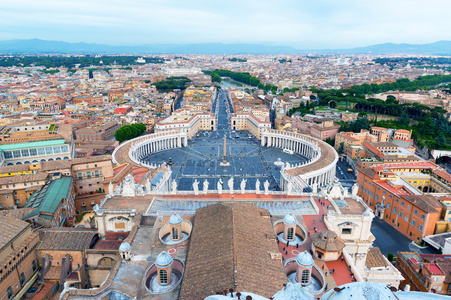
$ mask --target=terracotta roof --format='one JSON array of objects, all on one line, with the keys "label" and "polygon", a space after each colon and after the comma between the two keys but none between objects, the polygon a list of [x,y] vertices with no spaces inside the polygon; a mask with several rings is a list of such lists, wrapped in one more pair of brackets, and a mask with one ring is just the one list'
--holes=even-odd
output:
[{"label": "terracotta roof", "polygon": [[93,163],[106,160],[111,161],[112,157],[111,155],[101,155],[99,156],[94,156],[78,158],[54,161],[50,161],[42,162],[41,169],[42,171],[46,171],[58,169],[66,169],[71,167],[72,165],[89,163]]},{"label": "terracotta roof", "polygon": [[0,213],[1,216],[7,216],[19,219],[21,219],[25,216],[32,212],[35,208],[19,208],[21,209],[5,210],[1,210]]},{"label": "terracotta roof", "polygon": [[321,230],[323,231],[317,233],[311,237],[313,243],[315,247],[327,252],[338,252],[342,250],[345,246],[345,244],[341,238],[337,236],[338,235],[334,232],[326,229],[327,230]]},{"label": "terracotta roof", "polygon": [[39,181],[46,180],[49,175],[47,173],[43,172],[38,172],[34,174],[22,175],[4,177],[0,177],[0,185],[13,184],[28,182],[35,181]]},{"label": "terracotta roof", "polygon": [[16,218],[9,216],[3,216],[1,217],[0,218],[0,250],[12,240],[27,228],[30,224],[26,222]]},{"label": "terracotta roof", "polygon": [[385,258],[378,247],[374,247],[370,249],[369,250],[367,254],[366,265],[366,266],[371,269],[371,268],[378,267],[384,267],[388,266],[388,264]]},{"label": "terracotta roof", "polygon": [[197,210],[194,223],[180,296],[180,300],[193,300],[202,299],[217,292],[232,288],[236,291],[245,291],[261,295],[265,297],[270,297],[280,290],[287,280],[281,260],[277,259],[271,259],[270,253],[280,253],[275,240],[275,236],[270,219],[266,216],[269,211],[249,204],[230,204],[220,203],[202,208]]},{"label": "terracotta roof", "polygon": [[75,251],[81,251],[86,249],[90,249],[91,243],[96,241],[94,238],[97,232],[92,230],[76,230],[73,228],[62,228],[48,229],[48,228],[39,231],[40,238],[42,242],[38,250],[52,250]]},{"label": "terracotta roof", "polygon": [[402,198],[415,205],[421,209],[429,213],[438,213],[442,210],[442,206],[440,203],[435,197],[427,195],[416,196],[414,195],[403,195]]}]

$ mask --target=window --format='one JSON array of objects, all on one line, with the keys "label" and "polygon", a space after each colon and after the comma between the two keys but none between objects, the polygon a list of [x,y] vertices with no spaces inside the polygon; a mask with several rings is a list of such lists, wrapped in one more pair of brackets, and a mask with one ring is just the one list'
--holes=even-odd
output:
[{"label": "window", "polygon": [[405,202],[404,204],[404,201],[401,201],[401,205],[404,206]]},{"label": "window", "polygon": [[423,231],[423,226],[421,225],[419,225],[418,229],[421,231]]},{"label": "window", "polygon": [[38,154],[41,155],[45,155],[45,149],[43,148],[38,148]]},{"label": "window", "polygon": [[352,233],[352,229],[350,228],[343,228],[342,230],[342,234],[351,234]]},{"label": "window", "polygon": [[[178,232],[178,229],[176,228],[172,228],[172,232],[173,240],[177,240],[179,239],[178,234],[179,236]],[[291,231],[289,230],[294,228],[289,228],[288,231]],[[290,239],[289,236],[290,236],[288,233],[288,239]]]},{"label": "window", "polygon": [[28,149],[23,149],[22,148],[21,153],[23,157],[28,157],[29,156],[29,152]]},{"label": "window", "polygon": [[61,149],[60,146],[54,146],[53,149],[54,153],[57,154],[61,153]]},{"label": "window", "polygon": [[95,170],[95,176],[99,176],[99,171],[97,170]]},{"label": "window", "polygon": [[397,209],[396,206],[393,210],[394,213],[397,213]]},{"label": "window", "polygon": [[23,286],[26,282],[25,276],[23,272],[20,274],[20,276],[19,281],[20,279],[20,284]]},{"label": "window", "polygon": [[46,147],[45,150],[46,150],[46,154],[53,154],[53,148],[51,147]]},{"label": "window", "polygon": [[162,285],[166,285],[168,284],[167,271],[165,270],[161,270],[159,271],[160,283]]},{"label": "window", "polygon": [[412,219],[411,223],[414,227],[415,225],[415,220]]},{"label": "window", "polygon": [[400,211],[399,214],[400,217],[402,217],[402,211]]},{"label": "window", "polygon": [[387,208],[390,209],[390,203],[387,203]]},{"label": "window", "polygon": [[35,149],[29,149],[30,156],[36,156],[37,154],[37,150]]},{"label": "window", "polygon": [[377,202],[379,200],[379,196],[377,194],[375,199],[376,199]]},{"label": "window", "polygon": [[4,152],[4,156],[7,160],[7,158],[12,158],[13,156],[12,152],[10,151],[6,151]]},{"label": "window", "polygon": [[33,271],[36,271],[37,267],[37,263],[35,259],[34,261],[33,259],[32,266]]},{"label": "window", "polygon": [[309,284],[310,274],[309,270],[307,269],[305,270],[303,270],[301,274],[301,285],[307,285]]},{"label": "window", "polygon": [[414,212],[415,216],[416,215],[418,214],[418,210],[415,209]]},{"label": "window", "polygon": [[91,178],[91,172],[89,171],[87,171],[87,177],[90,178]]},{"label": "window", "polygon": [[423,220],[425,220],[425,215],[423,213],[421,216],[422,221]]},{"label": "window", "polygon": [[408,215],[406,215],[405,218],[406,221],[408,221]]},{"label": "window", "polygon": [[[392,198],[392,195],[390,193],[389,198]],[[398,202],[397,200],[396,202]]]},{"label": "window", "polygon": [[81,172],[78,172],[78,178],[81,179],[83,178],[81,177],[83,177]]},{"label": "window", "polygon": [[14,150],[13,153],[15,158],[21,157],[21,151],[19,150]]}]

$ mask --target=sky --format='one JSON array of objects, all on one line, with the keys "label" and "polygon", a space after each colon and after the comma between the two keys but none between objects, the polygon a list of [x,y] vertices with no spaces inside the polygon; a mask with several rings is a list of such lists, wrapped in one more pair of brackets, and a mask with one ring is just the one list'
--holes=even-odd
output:
[{"label": "sky", "polygon": [[444,40],[451,40],[451,1],[444,0],[270,0],[129,0],[11,0],[2,2],[0,9],[0,40],[23,39],[35,38],[71,42],[82,42],[115,45],[138,45],[162,43],[173,44],[200,43],[237,43],[291,46],[299,49],[350,48],[388,42],[421,44]]}]

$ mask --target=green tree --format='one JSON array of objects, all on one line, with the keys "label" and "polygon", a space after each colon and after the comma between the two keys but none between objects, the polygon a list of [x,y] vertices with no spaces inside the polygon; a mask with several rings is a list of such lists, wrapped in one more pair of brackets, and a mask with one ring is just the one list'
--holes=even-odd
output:
[{"label": "green tree", "polygon": [[409,125],[410,123],[410,119],[407,114],[405,110],[402,110],[401,113],[399,120],[399,124],[402,125]]},{"label": "green tree", "polygon": [[441,132],[437,137],[435,140],[435,146],[438,148],[444,148],[446,145],[446,139],[443,133]]},{"label": "green tree", "polygon": [[344,142],[341,142],[339,145],[338,151],[341,155],[343,153],[344,149]]}]

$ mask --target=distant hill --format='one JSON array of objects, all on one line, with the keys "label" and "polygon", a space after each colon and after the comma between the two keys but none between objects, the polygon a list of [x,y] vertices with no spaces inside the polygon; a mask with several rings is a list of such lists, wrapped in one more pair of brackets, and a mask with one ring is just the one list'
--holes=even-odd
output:
[{"label": "distant hill", "polygon": [[87,43],[71,43],[59,41],[48,41],[37,39],[31,39],[29,40],[14,40],[0,41],[0,53],[9,54],[160,54],[164,53],[171,54],[247,54],[291,53],[295,53],[299,50],[291,47],[281,46],[272,46],[253,44],[231,44],[213,43],[191,44],[163,44],[132,46],[115,46]]},{"label": "distant hill", "polygon": [[149,44],[137,46],[116,46],[88,43],[71,43],[59,41],[49,41],[37,39],[31,39],[27,40],[14,40],[0,41],[0,53],[5,54],[165,54],[163,53],[172,54],[293,54],[310,53],[333,54],[414,54],[451,55],[451,41],[439,41],[434,43],[424,44],[404,44],[386,43],[362,47],[346,49],[298,49],[287,46],[273,46],[257,44],[234,44],[212,43],[184,44]]}]

